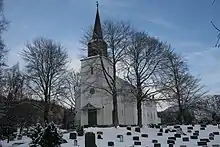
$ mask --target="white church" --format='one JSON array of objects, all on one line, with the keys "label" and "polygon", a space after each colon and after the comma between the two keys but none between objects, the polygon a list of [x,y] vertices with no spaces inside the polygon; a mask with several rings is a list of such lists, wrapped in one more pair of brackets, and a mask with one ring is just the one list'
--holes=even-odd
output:
[{"label": "white church", "polygon": [[[75,119],[76,125],[82,125],[80,126],[89,125],[112,125],[112,114],[113,106],[112,97],[108,91],[109,87],[106,79],[103,73],[103,69],[101,65],[104,65],[105,69],[108,73],[108,74],[112,75],[112,67],[109,63],[107,52],[107,45],[103,38],[100,19],[98,6],[96,15],[94,28],[92,37],[88,44],[88,56],[81,60],[81,71],[80,69],[81,83],[80,90],[76,94],[76,105],[75,109],[76,111],[76,115]],[[118,112],[119,124],[124,125],[137,125],[137,110],[134,96],[131,92],[133,87],[129,83],[122,79],[118,77],[117,84],[117,94]],[[156,104],[152,102],[147,102],[149,103],[142,104],[142,120],[144,126],[151,123],[156,124],[160,122],[160,120],[157,115],[157,109]],[[97,51],[97,47],[101,48],[101,52]]]}]

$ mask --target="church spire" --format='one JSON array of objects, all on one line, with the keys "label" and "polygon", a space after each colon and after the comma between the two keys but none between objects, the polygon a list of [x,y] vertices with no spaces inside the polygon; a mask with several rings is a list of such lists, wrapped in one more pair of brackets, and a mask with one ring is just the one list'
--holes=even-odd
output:
[{"label": "church spire", "polygon": [[98,2],[96,2],[97,8],[96,16],[95,21],[92,37],[88,44],[88,57],[93,56],[100,55],[108,57],[107,56],[107,45],[103,38],[103,36],[102,31],[100,18],[99,13],[99,6]]},{"label": "church spire", "polygon": [[99,5],[97,0],[96,4],[97,6],[97,10],[96,15],[94,28],[93,33],[92,39],[103,39],[102,31],[101,26],[100,18],[99,13],[99,7],[98,9]]}]

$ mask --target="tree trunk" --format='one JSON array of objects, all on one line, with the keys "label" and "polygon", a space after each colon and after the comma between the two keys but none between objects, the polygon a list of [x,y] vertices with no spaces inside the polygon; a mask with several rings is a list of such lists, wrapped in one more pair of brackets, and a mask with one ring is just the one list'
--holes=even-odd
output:
[{"label": "tree trunk", "polygon": [[118,116],[118,112],[117,109],[118,111],[117,102],[117,97],[116,93],[114,94],[113,95],[113,124],[116,128],[119,124]]},{"label": "tree trunk", "polygon": [[45,98],[44,111],[44,119],[45,127],[48,123],[48,119],[49,107],[49,103],[47,99],[48,98]]},{"label": "tree trunk", "polygon": [[138,102],[137,103],[137,112],[138,120],[138,124],[136,124],[140,127],[144,126],[142,124],[142,114],[141,101],[140,101]]}]

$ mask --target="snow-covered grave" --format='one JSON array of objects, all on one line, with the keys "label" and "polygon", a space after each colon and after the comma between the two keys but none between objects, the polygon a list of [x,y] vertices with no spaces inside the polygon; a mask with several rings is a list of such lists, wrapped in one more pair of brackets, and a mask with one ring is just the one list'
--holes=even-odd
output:
[{"label": "snow-covered grave", "polygon": [[[183,126],[179,126],[183,129],[175,128],[173,126],[163,127],[163,129],[150,128],[146,127],[142,128],[139,133],[135,131],[135,127],[131,127],[131,131],[130,129],[125,127],[111,128],[86,128],[84,132],[91,132],[95,133],[97,147],[106,147],[112,143],[108,144],[108,142],[114,142],[114,147],[129,147],[133,146],[135,141],[137,144],[141,143],[141,145],[135,145],[134,147],[153,147],[156,145],[151,141],[157,142],[163,147],[169,147],[168,141],[168,137],[172,137],[169,140],[170,143],[174,142],[175,144],[172,146],[179,147],[182,145],[189,147],[194,147],[198,146],[198,142],[202,141],[201,146],[206,141],[208,147],[212,147],[214,145],[220,145],[220,136],[218,133],[220,130],[217,126],[209,125],[205,127],[201,127],[199,124],[193,127],[190,125],[185,125]],[[15,143],[25,143],[20,145],[14,145],[18,147],[28,147],[28,145],[32,140],[26,137],[23,137],[23,139],[18,141],[12,141],[8,144],[3,140],[3,147],[10,147]],[[63,134],[63,138],[67,140],[68,143],[62,144],[61,147],[74,147],[74,139],[69,139],[70,133]],[[85,135],[83,136],[77,136],[77,143],[79,147],[85,147]],[[100,135],[102,139],[97,139],[97,137],[100,132],[104,133]],[[174,132],[169,132],[173,130],[177,130]],[[177,140],[171,140],[175,138]],[[124,137],[119,137],[122,135]],[[181,135],[174,135],[179,134]]]}]

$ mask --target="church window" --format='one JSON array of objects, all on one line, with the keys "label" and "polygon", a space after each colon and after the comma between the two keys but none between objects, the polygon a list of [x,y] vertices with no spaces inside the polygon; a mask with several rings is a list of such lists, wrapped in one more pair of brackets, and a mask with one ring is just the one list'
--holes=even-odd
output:
[{"label": "church window", "polygon": [[123,117],[123,110],[121,110],[122,114]]},{"label": "church window", "polygon": [[94,94],[95,93],[95,89],[93,88],[90,89],[90,94]]},{"label": "church window", "polygon": [[92,65],[90,71],[91,69],[91,75],[93,75],[94,71],[93,72],[93,68]]},{"label": "church window", "polygon": [[151,119],[153,119],[153,116],[151,112]]}]

